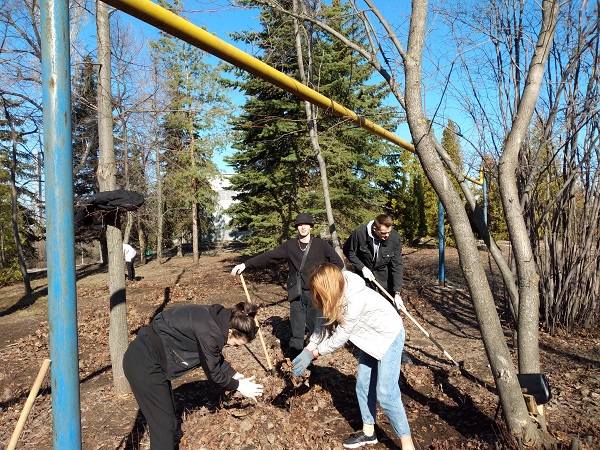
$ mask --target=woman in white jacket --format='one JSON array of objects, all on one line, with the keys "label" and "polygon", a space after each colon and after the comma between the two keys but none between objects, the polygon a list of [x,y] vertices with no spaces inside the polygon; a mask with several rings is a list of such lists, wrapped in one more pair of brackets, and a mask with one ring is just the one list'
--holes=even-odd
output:
[{"label": "woman in white jacket", "polygon": [[[399,385],[401,355],[404,344],[405,332],[401,318],[391,304],[379,294],[365,285],[365,281],[359,275],[346,271],[342,271],[332,264],[324,263],[313,269],[310,280],[311,299],[316,307],[324,316],[305,349],[293,362],[293,373],[297,376],[304,372],[313,359],[321,355],[326,355],[344,346],[348,340],[360,349],[359,362],[356,386],[356,392],[363,422],[363,429],[351,435],[343,444],[345,448],[357,448],[364,445],[378,443],[374,428],[376,413],[376,402],[380,404],[395,432],[400,439],[403,450],[415,450],[402,400]],[[330,333],[322,326],[336,324],[334,333]]]}]

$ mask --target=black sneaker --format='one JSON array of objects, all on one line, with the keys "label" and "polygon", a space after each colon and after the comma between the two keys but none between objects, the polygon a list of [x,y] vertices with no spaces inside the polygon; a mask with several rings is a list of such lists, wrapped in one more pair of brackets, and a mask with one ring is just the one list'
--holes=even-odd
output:
[{"label": "black sneaker", "polygon": [[378,443],[378,441],[375,433],[371,436],[366,436],[362,430],[353,434],[347,439],[343,443],[344,448],[357,448],[365,445]]}]

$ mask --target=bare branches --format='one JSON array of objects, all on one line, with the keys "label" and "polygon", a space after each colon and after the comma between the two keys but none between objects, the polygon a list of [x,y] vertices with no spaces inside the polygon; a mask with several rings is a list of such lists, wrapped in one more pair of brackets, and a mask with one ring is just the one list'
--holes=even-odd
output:
[{"label": "bare branches", "polygon": [[[258,2],[264,5],[275,9],[303,21],[307,21],[316,25],[340,41],[350,49],[354,50],[364,57],[367,62],[386,80],[392,89],[394,95],[399,102],[403,105],[403,97],[398,87],[394,74],[389,72],[383,67],[378,58],[376,45],[372,44],[372,50],[365,49],[331,27],[326,23],[314,17],[305,14],[301,12],[296,13],[287,9],[280,3],[275,0],[258,0]],[[372,30],[368,33],[369,41],[373,43],[377,41],[371,26],[367,30]]]}]

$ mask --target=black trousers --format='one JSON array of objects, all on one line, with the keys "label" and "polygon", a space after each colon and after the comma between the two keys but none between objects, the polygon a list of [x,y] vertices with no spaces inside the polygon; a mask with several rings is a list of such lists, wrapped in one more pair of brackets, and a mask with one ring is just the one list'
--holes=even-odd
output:
[{"label": "black trousers", "polygon": [[132,281],[136,280],[135,279],[135,266],[134,268],[135,256],[132,260],[128,262],[126,260],[126,264],[128,275],[128,279]]},{"label": "black trousers", "polygon": [[310,337],[314,330],[318,320],[319,312],[313,305],[310,296],[310,291],[303,289],[300,297],[290,302],[290,318],[292,335],[289,342],[289,348],[290,358],[292,359],[302,351],[305,345],[305,332]]},{"label": "black trousers", "polygon": [[176,439],[178,429],[178,421],[175,410],[175,405],[171,383],[157,361],[152,361],[137,348],[139,344],[134,340],[129,346],[125,353],[123,362],[124,372],[141,411],[147,422],[149,429],[151,450],[174,450],[177,444]]}]

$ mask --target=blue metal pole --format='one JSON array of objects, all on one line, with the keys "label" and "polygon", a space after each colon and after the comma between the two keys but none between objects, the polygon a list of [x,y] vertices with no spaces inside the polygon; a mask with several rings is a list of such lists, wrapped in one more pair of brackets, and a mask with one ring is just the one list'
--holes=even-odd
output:
[{"label": "blue metal pole", "polygon": [[438,199],[438,237],[439,245],[438,243],[439,251],[439,286],[445,286],[445,238],[444,219],[445,215],[444,208],[442,202]]},{"label": "blue metal pole", "polygon": [[43,128],[45,156],[46,242],[48,285],[48,301],[50,357],[52,361],[51,376],[52,392],[53,449],[81,450],[81,427],[78,361],[78,344],[76,298],[74,229],[70,90],[69,9],[67,0],[41,0],[42,50]]}]

